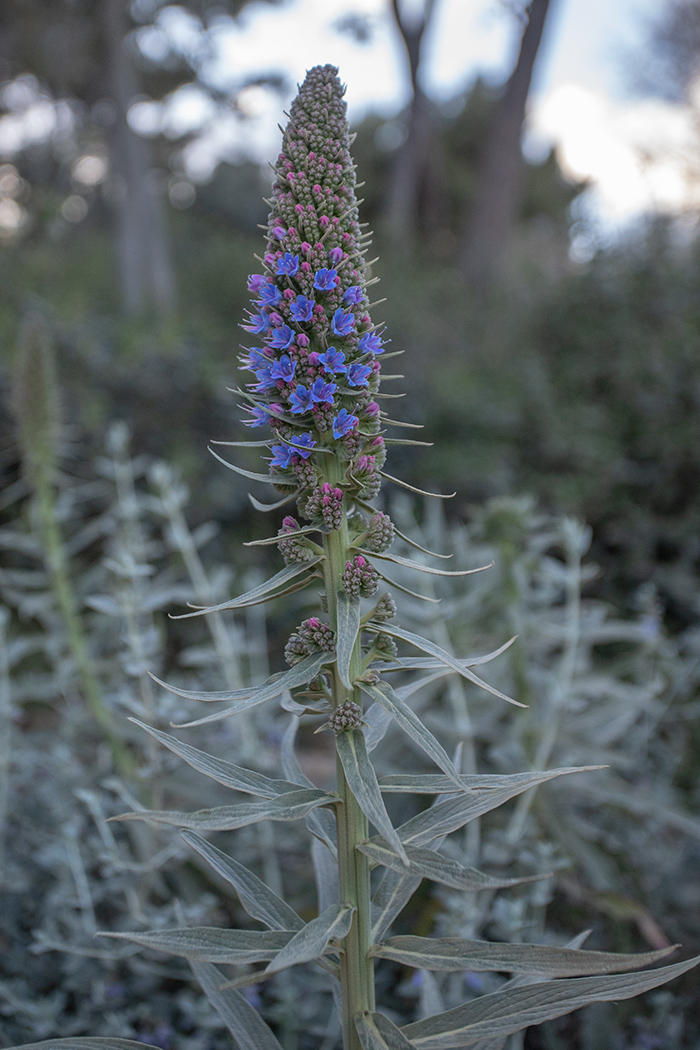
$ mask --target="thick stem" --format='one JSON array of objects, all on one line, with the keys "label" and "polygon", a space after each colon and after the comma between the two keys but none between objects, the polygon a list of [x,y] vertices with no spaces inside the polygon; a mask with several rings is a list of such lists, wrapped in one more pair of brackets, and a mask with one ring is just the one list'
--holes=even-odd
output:
[{"label": "thick stem", "polygon": [[[355,909],[352,926],[342,945],[341,960],[341,976],[343,1007],[343,1030],[344,1050],[363,1050],[353,1022],[357,1013],[375,1010],[373,962],[369,955],[371,944],[370,879],[369,861],[356,847],[368,837],[367,819],[358,804],[347,783],[340,759],[336,755],[337,789],[342,803],[336,807],[340,901]],[[342,573],[350,556],[347,514],[344,510],[341,528],[324,535],[325,564],[324,569],[330,624],[333,630],[337,630],[337,594],[342,588]],[[333,708],[349,700],[361,703],[360,689],[346,689],[334,668],[333,675]],[[328,457],[325,481],[337,486],[342,480],[343,466],[333,457]],[[361,650],[358,636],[350,664],[350,680],[359,675],[361,668]]]}]

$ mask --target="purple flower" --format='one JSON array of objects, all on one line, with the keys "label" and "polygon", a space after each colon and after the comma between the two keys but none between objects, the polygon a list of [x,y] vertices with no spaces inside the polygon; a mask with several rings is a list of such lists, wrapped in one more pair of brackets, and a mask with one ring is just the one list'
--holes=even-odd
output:
[{"label": "purple flower", "polygon": [[293,318],[297,322],[305,322],[310,320],[312,316],[315,304],[315,300],[306,297],[300,294],[290,306],[290,312]]},{"label": "purple flower", "polygon": [[259,348],[250,348],[247,357],[241,359],[242,366],[252,371],[258,368],[264,368],[270,365],[270,360]]},{"label": "purple flower", "polygon": [[322,268],[316,272],[313,287],[320,291],[328,291],[334,289],[337,276],[337,271],[333,268],[330,269]]},{"label": "purple flower", "polygon": [[252,294],[258,294],[263,286],[266,282],[265,276],[258,274],[252,274],[254,275],[249,275],[247,285]]},{"label": "purple flower", "polygon": [[363,291],[361,287],[356,285],[354,285],[347,288],[343,296],[343,302],[353,305],[357,305],[363,300]]},{"label": "purple flower", "polygon": [[274,307],[281,301],[281,293],[277,285],[267,282],[259,289],[259,297],[262,302],[270,307]]},{"label": "purple flower", "polygon": [[285,469],[290,465],[294,452],[292,448],[284,444],[280,444],[272,446],[271,450],[273,454],[270,460],[271,466],[277,466]]},{"label": "purple flower", "polygon": [[328,254],[331,265],[334,266],[338,264],[342,260],[343,254],[343,250],[339,247],[335,247],[330,250]]},{"label": "purple flower", "polygon": [[312,397],[311,392],[302,384],[298,384],[293,392],[291,392],[289,400],[292,407],[292,414],[301,414],[306,412],[311,408],[312,402]]},{"label": "purple flower", "polygon": [[270,328],[270,315],[263,310],[258,313],[250,313],[250,323],[239,325],[246,331],[257,334],[265,332]]},{"label": "purple flower", "polygon": [[295,335],[294,331],[287,324],[282,324],[274,330],[268,345],[274,349],[288,349],[294,341]]},{"label": "purple flower", "polygon": [[290,278],[298,272],[300,263],[299,256],[286,252],[282,257],[278,259],[276,274],[281,275],[287,274]]},{"label": "purple flower", "polygon": [[246,406],[246,410],[251,414],[251,418],[243,421],[245,425],[251,427],[259,427],[267,424],[269,417],[269,412],[264,408],[257,406]]},{"label": "purple flower", "polygon": [[311,452],[317,443],[313,438],[312,433],[308,432],[296,436],[291,439],[291,443],[302,458],[307,459],[311,454]]},{"label": "purple flower", "polygon": [[271,366],[255,370],[255,374],[258,380],[258,385],[254,388],[259,392],[264,392],[276,386],[276,380],[271,373]]},{"label": "purple flower", "polygon": [[333,396],[338,386],[332,382],[325,382],[322,377],[317,377],[314,381],[311,390],[311,396],[314,403],[333,403]]},{"label": "purple flower", "polygon": [[287,236],[287,231],[283,226],[278,225],[273,228],[272,234],[277,238],[281,240]]},{"label": "purple flower", "polygon": [[357,416],[348,414],[347,410],[344,407],[335,418],[332,426],[334,438],[339,439],[347,434],[356,427],[359,421]]},{"label": "purple flower", "polygon": [[366,332],[360,339],[358,348],[361,353],[371,351],[376,354],[380,354],[384,352],[381,340],[374,330],[370,332]]},{"label": "purple flower", "polygon": [[324,371],[332,373],[343,373],[347,372],[347,367],[344,363],[345,355],[343,351],[331,346],[324,352],[317,355],[318,361],[322,364]]},{"label": "purple flower", "polygon": [[366,386],[368,378],[372,370],[371,366],[362,364],[358,362],[355,362],[349,366],[348,375],[348,381],[351,386],[355,387],[362,386]]},{"label": "purple flower", "polygon": [[272,378],[276,380],[280,379],[287,383],[292,381],[296,367],[296,362],[292,362],[288,354],[283,354],[280,358],[272,364],[270,373]]},{"label": "purple flower", "polygon": [[356,322],[355,315],[351,312],[346,313],[339,307],[335,312],[332,319],[332,329],[335,334],[341,337],[347,336],[355,326]]}]

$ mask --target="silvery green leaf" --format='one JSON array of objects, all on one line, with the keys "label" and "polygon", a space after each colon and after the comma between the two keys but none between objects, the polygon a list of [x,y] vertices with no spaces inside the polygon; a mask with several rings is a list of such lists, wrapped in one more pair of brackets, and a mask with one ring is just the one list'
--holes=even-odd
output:
[{"label": "silvery green leaf", "polygon": [[383,802],[374,770],[367,756],[362,730],[351,730],[338,733],[336,737],[336,747],[348,784],[362,811],[396,852],[407,867],[409,863],[402,843],[392,824]]},{"label": "silvery green leaf", "polygon": [[320,790],[298,789],[265,801],[245,804],[219,807],[192,812],[147,810],[127,813],[111,818],[116,821],[131,820],[146,820],[198,831],[233,830],[266,819],[285,821],[301,819],[315,807],[331,802],[333,797]]},{"label": "silvery green leaf", "polygon": [[142,728],[167,748],[180,757],[193,768],[228,788],[266,798],[272,798],[295,789],[299,786],[284,780],[273,780],[261,774],[210,755],[185,743],[170,735],[151,727],[133,717],[128,720]]},{"label": "silvery green leaf", "polygon": [[284,497],[272,504],[265,504],[255,498],[252,494],[248,493],[248,498],[255,509],[262,512],[272,511],[280,508],[295,500],[300,495],[298,490]]},{"label": "silvery green leaf", "polygon": [[357,640],[360,628],[360,600],[342,591],[337,594],[337,629],[336,633],[337,661],[338,672],[344,686],[348,689],[352,689],[353,683],[350,679],[350,664]]},{"label": "silvery green leaf", "polygon": [[234,964],[256,963],[271,960],[285,947],[294,936],[294,931],[287,930],[263,931],[236,930],[202,927],[128,933],[99,933],[98,935],[132,942],[151,949],[165,952],[195,961]]},{"label": "silvery green leaf", "polygon": [[[383,671],[403,670],[434,669],[445,668],[443,661],[435,658],[413,657],[402,657],[395,665],[387,664],[383,667]],[[482,656],[461,658],[457,661],[464,667],[472,667],[490,662],[508,649],[516,640],[518,636],[514,636],[495,650]]]},{"label": "silvery green leaf", "polygon": [[375,943],[383,938],[395,919],[403,909],[422,881],[422,876],[417,877],[410,873],[402,873],[386,868],[372,899],[372,938]]},{"label": "silvery green leaf", "polygon": [[628,999],[666,983],[700,964],[699,956],[686,961],[662,967],[645,973],[564,979],[539,983],[492,993],[439,1015],[403,1027],[402,1032],[418,1050],[443,1050],[472,1045],[481,1039],[507,1035],[563,1015],[594,1002]]},{"label": "silvery green leaf", "polygon": [[[275,536],[257,540],[244,542],[242,546],[263,546],[279,544],[280,540],[285,538],[285,535],[275,535]],[[318,526],[308,526],[303,528],[295,529],[289,536],[289,538],[295,538],[301,536],[317,533],[326,531]]]},{"label": "silvery green leaf", "polygon": [[190,963],[192,971],[234,1039],[236,1050],[282,1050],[278,1041],[256,1010],[247,1000],[243,994],[235,989],[222,987],[226,979],[223,973],[212,963]]},{"label": "silvery green leaf", "polygon": [[[289,780],[314,790],[315,786],[302,769],[294,749],[294,743],[299,722],[297,716],[292,716],[289,724],[283,735],[280,752],[284,774]],[[314,837],[318,839],[326,845],[336,859],[337,857],[337,836],[334,815],[324,810],[311,811],[305,819],[306,826]]]},{"label": "silvery green leaf", "polygon": [[[219,463],[238,474],[251,480],[267,484],[277,485],[285,482],[286,478],[284,476],[269,474],[264,474],[250,471],[229,462],[222,457],[212,448],[208,445],[208,450]],[[290,474],[290,483],[295,484],[298,482]]]},{"label": "silvery green leaf", "polygon": [[492,562],[487,565],[471,570],[445,570],[433,568],[406,558],[386,552],[380,553],[373,552],[371,556],[414,570],[434,575],[449,577],[460,577],[482,572],[492,567],[494,563]]},{"label": "silvery green leaf", "polygon": [[527,944],[497,943],[455,938],[430,938],[411,936],[397,936],[373,947],[370,954],[377,957],[390,959],[410,967],[441,971],[499,971],[551,977],[570,977],[605,974],[638,969],[660,961],[676,948],[671,947],[648,953],[626,954],[575,950],[562,947]]},{"label": "silvery green leaf", "polygon": [[288,582],[306,571],[318,562],[321,558],[314,558],[313,560],[300,564],[292,564],[281,570],[268,580],[235,598],[215,606],[198,608],[196,611],[171,617],[173,619],[182,619],[214,612],[243,607],[250,604],[255,604],[257,600],[276,591]]},{"label": "silvery green leaf", "polygon": [[403,585],[398,583],[389,577],[379,568],[375,566],[380,577],[391,587],[405,594],[418,600],[433,604],[440,604],[441,599],[433,597],[413,591]]},{"label": "silvery green leaf", "polygon": [[[379,473],[385,480],[394,483],[415,493],[422,495],[445,500],[453,498],[457,493],[447,494],[441,494],[428,492],[412,485],[402,480],[388,474],[380,470]],[[398,424],[394,421],[394,425],[407,425],[405,424]]]},{"label": "silvery green leaf", "polygon": [[153,1050],[152,1044],[147,1044],[133,1040],[110,1037],[67,1037],[50,1039],[9,1048],[9,1050]]},{"label": "silvery green leaf", "polygon": [[324,844],[317,838],[313,838],[311,846],[312,860],[316,885],[319,912],[323,912],[331,906],[339,903],[339,880],[337,860]]},{"label": "silvery green leaf", "polygon": [[[407,846],[405,850],[409,860],[411,873],[453,888],[469,892],[505,888],[532,881],[543,876],[509,879],[490,876],[474,868],[466,867],[455,861],[431,850]],[[400,857],[384,843],[376,840],[359,844],[357,848],[374,862],[399,872],[405,870]]]},{"label": "silvery green leaf", "polygon": [[419,846],[423,846],[437,838],[454,832],[473,819],[493,810],[531,787],[563,775],[580,772],[587,767],[574,767],[524,775],[528,778],[509,788],[486,791],[472,795],[463,794],[437,803],[429,809],[417,814],[397,830],[404,843]]},{"label": "silvery green leaf", "polygon": [[462,790],[462,784],[458,773],[443,747],[412,710],[394,691],[388,683],[380,682],[375,685],[362,683],[361,688],[378,704],[390,713],[399,726],[447,775],[452,784],[453,789]]},{"label": "silvery green leaf", "polygon": [[298,930],[304,925],[303,921],[291,907],[255,875],[244,866],[212,845],[206,840],[191,832],[183,832],[183,839],[201,855],[221,877],[233,885],[246,912],[253,918],[262,922],[273,930]]},{"label": "silvery green leaf", "polygon": [[[438,774],[399,774],[383,776],[379,781],[380,788],[386,792],[438,794],[454,793],[453,783],[448,777]],[[543,781],[538,778],[542,775],[526,772],[515,774],[459,774],[462,790],[482,791],[514,787],[520,787],[524,790]],[[548,777],[563,775],[575,772],[586,772],[606,768],[601,766],[586,766],[565,768],[549,771]],[[539,779],[533,781],[533,776]]]},{"label": "silvery green leaf", "polygon": [[365,733],[366,749],[369,755],[381,741],[386,733],[392,720],[391,715],[385,709],[374,703],[363,716],[365,724]]},{"label": "silvery green leaf", "polygon": [[363,1050],[413,1050],[412,1044],[394,1024],[384,1015],[377,1012],[360,1014],[355,1017],[354,1022]]},{"label": "silvery green leaf", "polygon": [[515,706],[523,707],[527,706],[507,696],[485,682],[472,672],[459,660],[433,642],[418,635],[400,628],[391,623],[383,624],[368,624],[367,629],[385,633],[405,641],[419,649],[437,658],[444,664],[483,689]]}]

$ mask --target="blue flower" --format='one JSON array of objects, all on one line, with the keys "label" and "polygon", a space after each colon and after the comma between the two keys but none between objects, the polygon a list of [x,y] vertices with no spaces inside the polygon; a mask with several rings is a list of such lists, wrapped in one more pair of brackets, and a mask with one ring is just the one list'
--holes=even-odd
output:
[{"label": "blue flower", "polygon": [[259,297],[262,302],[270,307],[274,307],[281,301],[281,293],[276,284],[266,282],[259,290]]},{"label": "blue flower", "polygon": [[280,379],[287,383],[292,381],[296,367],[296,362],[292,362],[288,354],[283,354],[280,358],[272,364],[271,371],[271,377],[274,379]]},{"label": "blue flower", "polygon": [[287,274],[290,278],[298,272],[300,263],[299,255],[294,255],[287,251],[278,261],[276,274],[281,275]]},{"label": "blue flower", "polygon": [[291,392],[289,400],[292,407],[292,414],[301,414],[306,412],[311,408],[312,402],[312,397],[311,392],[302,384],[298,384],[293,392]]},{"label": "blue flower", "polygon": [[274,349],[288,349],[294,341],[295,333],[288,325],[282,324],[274,330],[268,345]]},{"label": "blue flower", "polygon": [[335,282],[337,275],[337,271],[333,268],[330,269],[322,268],[316,272],[313,287],[320,291],[328,291],[335,289]]},{"label": "blue flower", "polygon": [[257,294],[266,282],[265,277],[259,274],[253,274],[248,276],[248,283],[247,281],[248,288],[253,294]]},{"label": "blue flower", "polygon": [[332,319],[332,329],[335,334],[342,337],[347,336],[355,326],[356,322],[355,315],[351,312],[346,313],[339,307],[335,312]]},{"label": "blue flower", "polygon": [[277,466],[285,469],[289,466],[294,454],[294,450],[285,444],[273,445],[271,449],[273,455],[270,461],[271,466]]},{"label": "blue flower", "polygon": [[243,421],[246,426],[251,427],[259,427],[267,424],[269,418],[269,414],[267,410],[258,406],[246,406],[246,410],[251,414],[251,418]]},{"label": "blue flower", "polygon": [[345,352],[330,345],[326,351],[318,355],[318,359],[323,366],[324,371],[332,373],[343,373],[347,372],[347,367],[344,363],[345,357]]},{"label": "blue flower", "polygon": [[347,434],[356,427],[359,421],[357,416],[348,414],[347,410],[343,407],[333,421],[333,435],[337,440]]},{"label": "blue flower", "polygon": [[367,380],[372,371],[371,366],[362,364],[358,362],[354,362],[350,367],[348,371],[348,382],[352,387],[364,386],[368,385]]},{"label": "blue flower", "polygon": [[359,286],[355,285],[347,288],[343,296],[343,301],[352,305],[357,305],[363,300],[363,289]]},{"label": "blue flower", "polygon": [[296,436],[291,439],[291,443],[302,459],[307,459],[311,454],[312,450],[317,443],[313,438],[312,433],[308,432]]},{"label": "blue flower", "polygon": [[276,386],[276,379],[272,376],[270,367],[260,368],[255,370],[255,374],[258,380],[258,384],[256,388],[259,392],[264,392]]},{"label": "blue flower", "polygon": [[267,368],[271,363],[270,359],[266,357],[260,349],[256,348],[250,348],[247,357],[241,359],[242,366],[254,372],[257,368]]},{"label": "blue flower", "polygon": [[295,302],[290,305],[290,312],[294,320],[298,322],[305,322],[311,319],[316,300],[306,298],[305,296],[300,294],[297,297]]},{"label": "blue flower", "polygon": [[258,334],[267,331],[270,327],[271,321],[268,313],[263,310],[258,313],[251,313],[250,318],[250,323],[239,326],[249,332]]},{"label": "blue flower", "polygon": [[311,396],[314,403],[333,403],[333,396],[338,386],[332,382],[325,382],[322,377],[317,377],[314,381],[311,390]]},{"label": "blue flower", "polygon": [[376,354],[380,354],[384,352],[382,342],[378,335],[373,331],[367,332],[360,338],[358,350],[361,352],[373,351]]}]

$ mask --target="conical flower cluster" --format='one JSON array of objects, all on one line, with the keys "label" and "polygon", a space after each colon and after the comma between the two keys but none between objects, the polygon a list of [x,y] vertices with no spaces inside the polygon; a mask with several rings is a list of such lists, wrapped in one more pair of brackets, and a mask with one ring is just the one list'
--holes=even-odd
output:
[{"label": "conical flower cluster", "polygon": [[379,429],[380,409],[374,398],[378,388],[383,341],[370,317],[364,259],[343,90],[334,67],[328,65],[310,70],[293,104],[277,162],[263,272],[249,277],[249,287],[254,297],[248,321],[241,326],[255,338],[241,358],[242,367],[255,375],[246,392],[249,427],[271,426],[274,436],[270,465],[281,486],[293,485],[306,516],[313,517],[323,503],[324,492],[317,492],[323,473],[316,469],[329,451],[344,465],[343,492],[370,499],[378,491],[385,452]]}]

